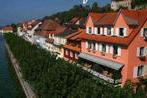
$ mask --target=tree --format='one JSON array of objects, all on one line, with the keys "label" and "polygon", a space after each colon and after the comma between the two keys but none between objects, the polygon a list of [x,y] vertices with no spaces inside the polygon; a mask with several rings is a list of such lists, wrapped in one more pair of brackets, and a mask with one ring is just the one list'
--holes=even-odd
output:
[{"label": "tree", "polygon": [[16,33],[17,31],[17,25],[14,23],[11,24],[11,25],[13,29],[13,32]]},{"label": "tree", "polygon": [[91,11],[94,12],[99,12],[99,8],[97,2],[94,2],[92,5]]}]

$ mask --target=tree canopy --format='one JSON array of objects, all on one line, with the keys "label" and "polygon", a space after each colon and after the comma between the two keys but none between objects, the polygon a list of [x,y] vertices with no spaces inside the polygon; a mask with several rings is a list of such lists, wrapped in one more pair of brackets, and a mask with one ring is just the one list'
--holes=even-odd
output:
[{"label": "tree canopy", "polygon": [[87,72],[76,66],[76,64],[72,64],[67,62],[62,59],[56,57],[56,55],[53,55],[49,52],[43,49],[37,48],[37,46],[36,46],[13,34],[5,34],[5,38],[11,50],[17,59],[20,65],[23,76],[32,86],[39,97],[40,98],[147,98],[147,83],[145,80],[141,80],[141,84],[138,84],[136,93],[133,92],[132,84],[133,83],[129,82],[122,88],[118,86],[114,87],[110,85],[105,85],[101,83],[98,79],[93,79],[93,76],[92,76]]}]

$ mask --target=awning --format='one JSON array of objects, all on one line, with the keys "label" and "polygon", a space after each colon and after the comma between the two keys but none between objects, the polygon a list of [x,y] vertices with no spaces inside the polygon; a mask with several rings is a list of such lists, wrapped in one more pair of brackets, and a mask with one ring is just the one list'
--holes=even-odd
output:
[{"label": "awning", "polygon": [[105,66],[112,69],[118,70],[123,67],[124,64],[123,64],[109,60],[108,60],[94,56],[84,53],[80,53],[79,56],[79,57],[90,61],[101,65],[104,66]]}]

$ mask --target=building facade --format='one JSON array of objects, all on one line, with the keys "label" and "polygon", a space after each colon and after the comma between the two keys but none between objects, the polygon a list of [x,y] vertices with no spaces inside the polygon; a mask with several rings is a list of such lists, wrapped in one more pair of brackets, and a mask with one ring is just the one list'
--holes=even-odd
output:
[{"label": "building facade", "polygon": [[67,42],[64,46],[64,59],[68,61],[73,62],[79,59],[78,56],[80,54],[81,50],[81,39],[77,38],[77,36],[84,30],[79,29],[78,31],[67,36],[66,35]]},{"label": "building facade", "polygon": [[77,38],[81,39],[81,51],[78,57],[82,62],[81,64],[86,67],[95,71],[95,75],[111,83],[118,83],[124,85],[127,80],[133,80],[138,78],[139,77],[146,77],[147,73],[147,37],[147,17],[146,12],[147,14],[147,9],[143,9],[145,10],[122,10],[116,13],[105,13],[101,14],[97,13],[90,13],[87,20],[86,26],[86,30],[78,35]]}]

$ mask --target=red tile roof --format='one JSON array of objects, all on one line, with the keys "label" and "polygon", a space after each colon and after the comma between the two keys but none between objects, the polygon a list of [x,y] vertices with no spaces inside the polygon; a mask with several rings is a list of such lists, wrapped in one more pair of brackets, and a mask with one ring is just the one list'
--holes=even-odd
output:
[{"label": "red tile roof", "polygon": [[50,35],[48,34],[52,34],[56,35],[64,32],[65,28],[60,25],[56,22],[52,20],[45,19],[42,24],[40,28],[42,29],[38,32],[35,32],[38,34],[42,36],[47,37]]},{"label": "red tile roof", "polygon": [[83,32],[82,28],[81,30],[80,28],[78,31],[67,36],[66,35],[66,39],[72,40],[76,40],[79,41],[80,39],[78,37],[79,34]]},{"label": "red tile roof", "polygon": [[11,26],[5,26],[5,27],[1,29],[5,30],[13,30],[13,27]]},{"label": "red tile roof", "polygon": [[[129,10],[122,10],[121,13],[125,16],[130,18],[134,20],[137,20],[138,22],[138,26],[133,30],[129,36],[123,38],[119,37],[105,36],[99,35],[95,35],[91,34],[93,35],[87,34],[84,30],[80,35],[79,33],[78,38],[85,40],[91,40],[99,42],[110,43],[123,45],[128,46],[130,44],[140,31],[142,27],[145,23],[147,20],[147,9],[143,9],[145,10],[135,10],[137,11],[132,10],[128,11]],[[134,14],[136,15],[133,15]]]},{"label": "red tile roof", "polygon": [[105,13],[102,18],[98,20],[95,24],[98,25],[113,25],[117,16],[118,13]]},{"label": "red tile roof", "polygon": [[64,45],[64,48],[78,52],[82,51],[80,50],[82,49],[76,46],[68,45]]}]

